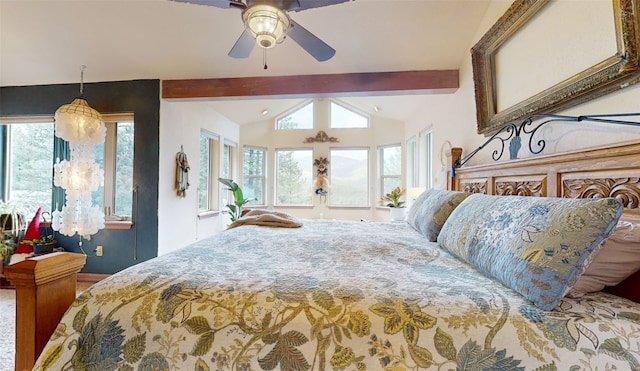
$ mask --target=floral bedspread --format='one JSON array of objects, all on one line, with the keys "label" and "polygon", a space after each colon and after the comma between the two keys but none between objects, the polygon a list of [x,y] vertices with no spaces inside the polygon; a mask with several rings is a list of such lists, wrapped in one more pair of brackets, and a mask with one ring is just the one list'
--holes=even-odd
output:
[{"label": "floral bedspread", "polygon": [[541,311],[509,289],[481,275],[421,236],[407,224],[308,220],[298,229],[245,226],[229,230],[170,254],[133,266],[100,282],[83,293],[69,309],[36,363],[35,370],[348,370],[627,370],[640,368],[640,305],[605,293],[590,294],[578,299],[564,299],[554,311]]}]

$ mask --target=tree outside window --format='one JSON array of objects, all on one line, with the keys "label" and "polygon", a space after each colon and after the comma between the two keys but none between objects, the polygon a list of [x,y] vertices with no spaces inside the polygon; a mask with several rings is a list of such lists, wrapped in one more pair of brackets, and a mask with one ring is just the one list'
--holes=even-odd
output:
[{"label": "tree outside window", "polygon": [[243,180],[242,188],[244,197],[253,200],[248,203],[251,204],[264,205],[265,203],[264,193],[265,177],[265,160],[266,150],[262,148],[250,147],[243,147]]},{"label": "tree outside window", "polygon": [[276,150],[276,164],[277,168],[276,175],[276,205],[312,205],[312,160],[313,152],[309,149],[303,149],[299,150]]}]

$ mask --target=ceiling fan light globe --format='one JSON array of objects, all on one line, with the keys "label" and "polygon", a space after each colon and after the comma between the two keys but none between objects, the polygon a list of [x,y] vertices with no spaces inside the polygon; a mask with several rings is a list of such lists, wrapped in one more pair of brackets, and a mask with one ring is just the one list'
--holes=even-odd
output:
[{"label": "ceiling fan light globe", "polygon": [[261,48],[270,49],[276,46],[276,39],[273,35],[266,33],[260,33],[262,34],[256,35],[256,42]]},{"label": "ceiling fan light globe", "polygon": [[283,11],[273,6],[262,4],[258,4],[247,8],[242,14],[243,21],[246,27],[254,37],[258,45],[264,48],[270,48],[283,41],[290,26],[290,20],[287,14]]}]

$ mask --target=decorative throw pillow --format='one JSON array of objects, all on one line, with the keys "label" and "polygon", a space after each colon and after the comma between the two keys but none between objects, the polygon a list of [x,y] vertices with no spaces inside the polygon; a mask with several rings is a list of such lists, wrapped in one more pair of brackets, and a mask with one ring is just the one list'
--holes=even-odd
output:
[{"label": "decorative throw pillow", "polygon": [[579,297],[589,292],[601,291],[606,286],[615,286],[640,269],[640,225],[625,221],[620,221],[613,230],[598,253],[594,256],[592,261],[573,287],[569,291],[568,296],[575,297]]},{"label": "decorative throw pillow", "polygon": [[593,199],[572,199],[514,196],[492,196],[475,194],[465,199],[453,212],[442,229],[437,241],[442,247],[468,263],[481,273],[498,281],[522,295],[543,310],[552,310],[565,295],[583,272],[590,255],[596,251],[615,225],[622,212],[622,205],[613,198]]},{"label": "decorative throw pillow", "polygon": [[435,242],[442,227],[452,212],[464,199],[468,197],[472,193],[445,190],[431,189],[422,193],[413,203],[409,209],[407,217],[407,222],[430,241]]}]

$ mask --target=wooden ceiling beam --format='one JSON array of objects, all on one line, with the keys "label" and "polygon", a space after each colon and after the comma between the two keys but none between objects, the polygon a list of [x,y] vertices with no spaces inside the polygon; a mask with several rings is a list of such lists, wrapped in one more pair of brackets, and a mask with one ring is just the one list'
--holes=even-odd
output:
[{"label": "wooden ceiling beam", "polygon": [[162,99],[206,99],[239,98],[280,98],[303,97],[341,96],[390,95],[413,94],[443,94],[455,92],[459,87],[459,70],[427,70],[417,71],[331,74],[265,77],[251,77],[204,79],[168,80],[162,80]]}]

